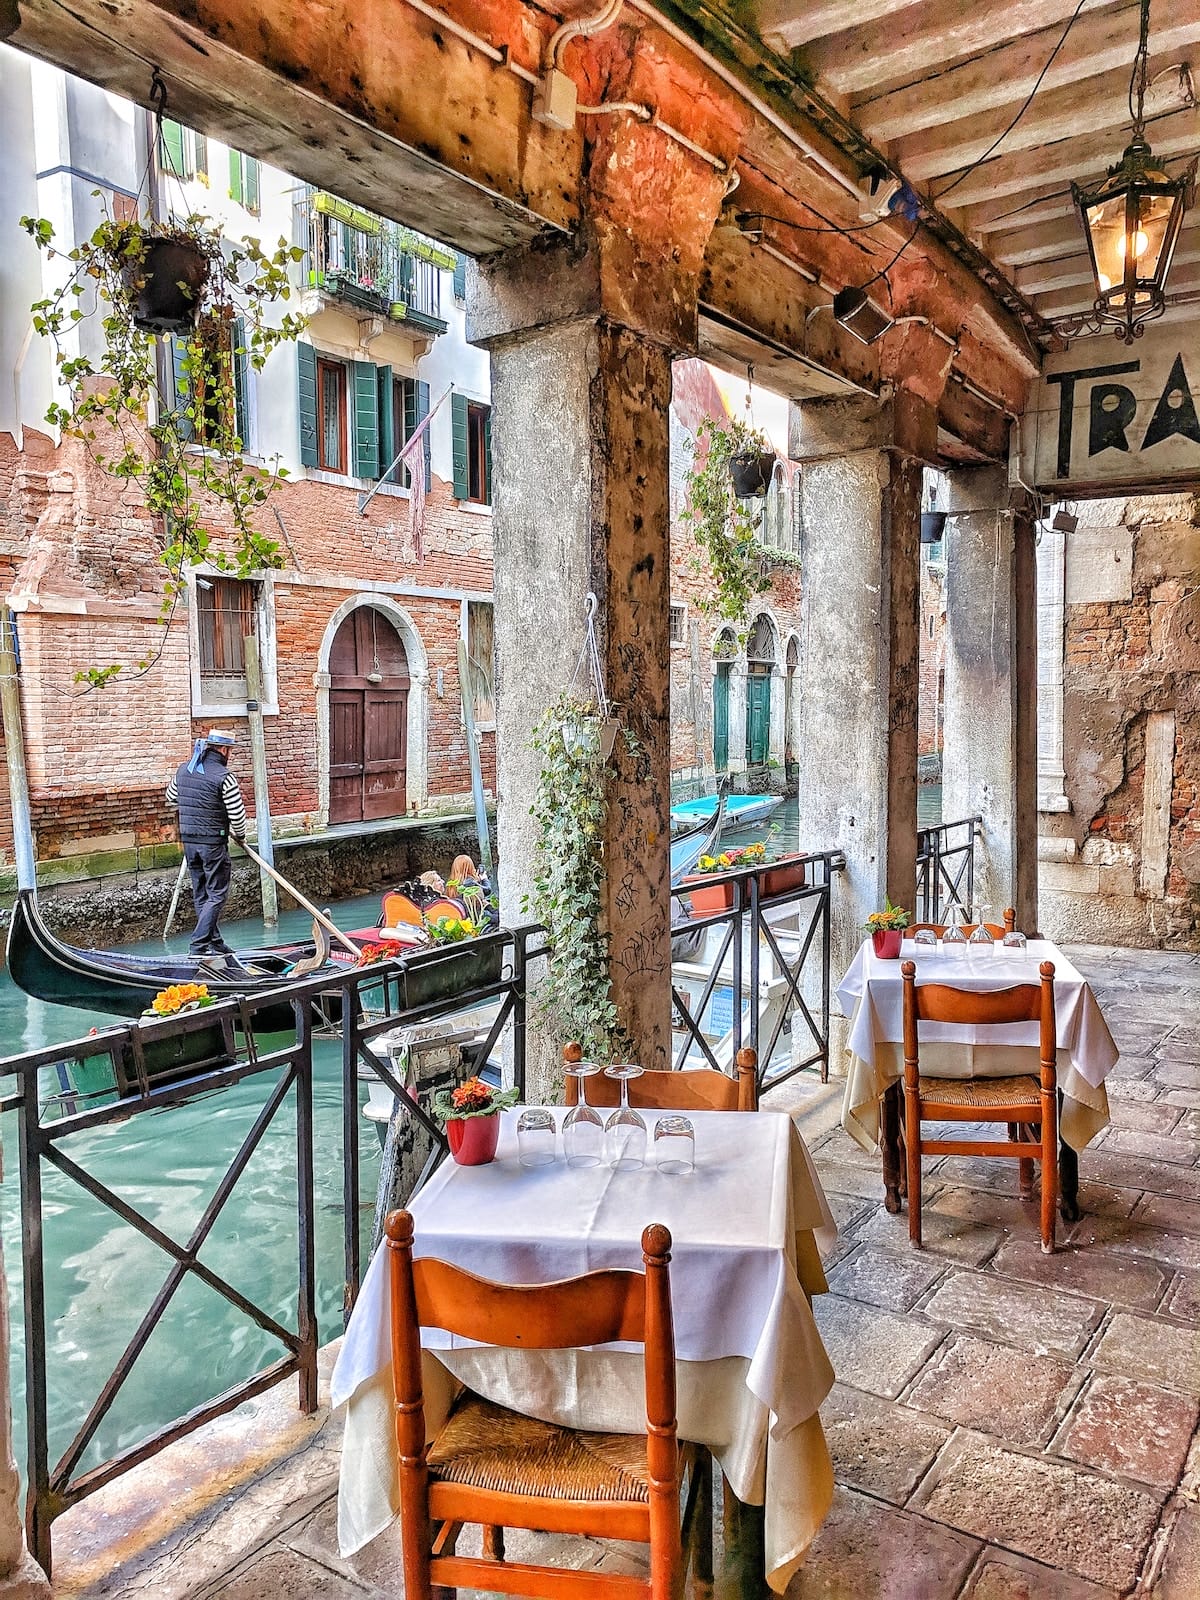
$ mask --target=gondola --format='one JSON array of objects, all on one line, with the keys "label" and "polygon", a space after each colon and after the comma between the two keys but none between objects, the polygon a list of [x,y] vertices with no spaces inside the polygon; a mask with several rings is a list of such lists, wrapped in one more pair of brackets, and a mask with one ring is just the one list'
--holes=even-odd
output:
[{"label": "gondola", "polygon": [[[86,951],[62,942],[44,925],[35,897],[26,889],[18,894],[7,939],[7,966],[13,982],[27,994],[48,1002],[127,1017],[140,1017],[160,990],[175,983],[204,982],[214,999],[249,997],[278,988],[290,978],[328,971],[332,981],[343,975],[346,969],[330,961],[327,936],[322,936],[321,950],[310,941],[236,952],[239,970],[226,972],[211,958],[165,954],[161,956],[112,951]],[[255,1032],[289,1028],[294,1020],[290,1003],[255,1012]]]},{"label": "gondola", "polygon": [[[734,829],[753,826],[767,819],[782,803],[782,796],[761,795],[730,795],[725,797],[725,825]],[[715,815],[719,802],[719,796],[705,796],[697,799],[672,805],[670,811],[672,828],[677,830],[708,822]]]}]

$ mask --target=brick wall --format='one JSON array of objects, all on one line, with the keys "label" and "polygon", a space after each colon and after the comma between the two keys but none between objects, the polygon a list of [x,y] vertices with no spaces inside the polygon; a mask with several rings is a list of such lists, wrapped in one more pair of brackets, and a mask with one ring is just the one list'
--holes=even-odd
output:
[{"label": "brick wall", "polygon": [[918,727],[918,756],[928,758],[940,756],[943,742],[941,689],[946,655],[946,626],[944,570],[923,555],[920,590],[921,635],[920,640]]}]

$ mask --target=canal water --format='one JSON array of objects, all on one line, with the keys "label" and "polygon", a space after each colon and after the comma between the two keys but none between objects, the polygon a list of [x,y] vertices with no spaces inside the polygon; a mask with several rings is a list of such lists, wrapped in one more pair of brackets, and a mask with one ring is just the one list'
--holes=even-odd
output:
[{"label": "canal water", "polygon": [[[165,1255],[73,1183],[44,1163],[43,1190],[47,1306],[50,1464],[65,1452],[171,1267]],[[265,1072],[218,1095],[74,1136],[65,1145],[67,1154],[167,1234],[184,1244],[278,1078]],[[219,1295],[188,1276],[141,1354],[82,1461],[84,1469],[107,1458],[285,1354],[282,1345]],[[200,1259],[286,1327],[295,1328],[298,1275],[294,1105],[289,1094],[200,1252]],[[343,1263],[340,1041],[314,1043],[317,1314],[322,1342],[341,1333]],[[9,1288],[15,1446],[19,1469],[25,1475],[25,1385],[22,1313],[20,1192],[15,1118],[1,1118],[4,1164],[0,1218]],[[73,1040],[120,1019],[36,1001],[17,991],[5,973],[0,976],[0,1055]],[[363,1124],[360,1223],[368,1233],[378,1176],[378,1141]],[[341,903],[334,913],[344,927],[370,925],[378,917],[378,895]],[[248,947],[266,940],[261,922],[249,920],[223,925],[230,942]],[[281,915],[278,939],[307,937],[311,922],[300,912]],[[162,940],[128,947],[163,952]],[[187,934],[170,940],[170,949],[186,949]],[[59,1089],[53,1074],[46,1073],[44,1093]]]}]

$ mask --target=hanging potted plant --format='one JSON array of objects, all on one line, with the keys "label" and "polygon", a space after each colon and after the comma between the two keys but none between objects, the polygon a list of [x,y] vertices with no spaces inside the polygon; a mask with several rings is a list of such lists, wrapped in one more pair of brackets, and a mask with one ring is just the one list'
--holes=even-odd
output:
[{"label": "hanging potted plant", "polygon": [[[770,450],[765,436],[738,418],[722,423],[706,419],[698,428],[696,456],[686,479],[687,501],[682,516],[707,560],[714,586],[712,597],[699,601],[700,608],[738,624],[743,621],[754,596],[769,589],[771,581],[762,564],[759,537],[762,512],[750,512],[735,481],[735,457],[762,456]],[[766,481],[768,486],[775,459],[772,451]],[[744,463],[736,468],[740,478]]]},{"label": "hanging potted plant", "polygon": [[730,457],[729,469],[734,495],[740,499],[766,497],[773,477],[776,460],[775,452],[761,431],[745,428],[748,440],[736,448]]},{"label": "hanging potted plant", "polygon": [[431,1114],[444,1125],[452,1157],[457,1164],[467,1166],[488,1164],[495,1158],[499,1135],[499,1114],[515,1105],[521,1096],[516,1087],[505,1090],[493,1089],[479,1077],[471,1077],[455,1089],[438,1091],[431,1103]]},{"label": "hanging potted plant", "polygon": [[[67,250],[55,245],[51,222],[23,216],[21,224],[47,256],[66,271],[60,290],[32,305],[33,328],[53,342],[58,375],[67,399],[52,403],[45,418],[65,436],[81,440],[98,464],[117,480],[136,482],[160,532],[160,557],[165,573],[162,615],[166,622],[183,590],[183,569],[203,561],[239,577],[282,564],[278,545],[258,530],[254,520],[284,469],[267,470],[246,461],[238,426],[239,390],[246,367],[260,369],[275,346],[298,336],[305,320],[289,312],[268,320],[268,309],[290,297],[288,266],[303,253],[283,240],[268,254],[255,239],[231,240],[204,216],[194,214],[168,222],[149,216],[103,220],[89,238]],[[174,398],[158,394],[158,335],[174,334]],[[104,349],[95,357],[79,352],[70,334],[90,317],[98,319]],[[122,669],[117,663],[76,675],[95,687],[108,681]],[[231,528],[230,548],[218,547],[207,525],[218,518]]]},{"label": "hanging potted plant", "polygon": [[563,1040],[578,1040],[589,1058],[611,1060],[630,1046],[612,997],[608,937],[603,925],[603,836],[607,810],[607,789],[614,753],[637,754],[638,744],[632,733],[618,725],[606,703],[567,690],[545,711],[534,732],[531,746],[541,758],[540,777],[532,814],[537,824],[533,886],[523,908],[546,928],[553,954],[535,1004],[543,1023]]}]

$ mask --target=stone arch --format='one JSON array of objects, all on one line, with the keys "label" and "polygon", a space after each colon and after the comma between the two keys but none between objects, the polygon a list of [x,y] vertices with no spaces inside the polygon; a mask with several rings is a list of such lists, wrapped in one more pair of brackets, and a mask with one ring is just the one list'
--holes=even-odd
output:
[{"label": "stone arch", "polygon": [[407,657],[410,683],[407,712],[408,763],[406,788],[409,808],[423,809],[428,800],[428,751],[429,673],[428,654],[411,615],[389,595],[367,592],[351,596],[334,610],[327,622],[318,653],[317,668],[313,678],[316,695],[318,801],[322,823],[328,823],[330,796],[329,750],[330,744],[329,692],[331,683],[330,659],[335,637],[345,619],[360,607],[373,607],[395,627]]}]

